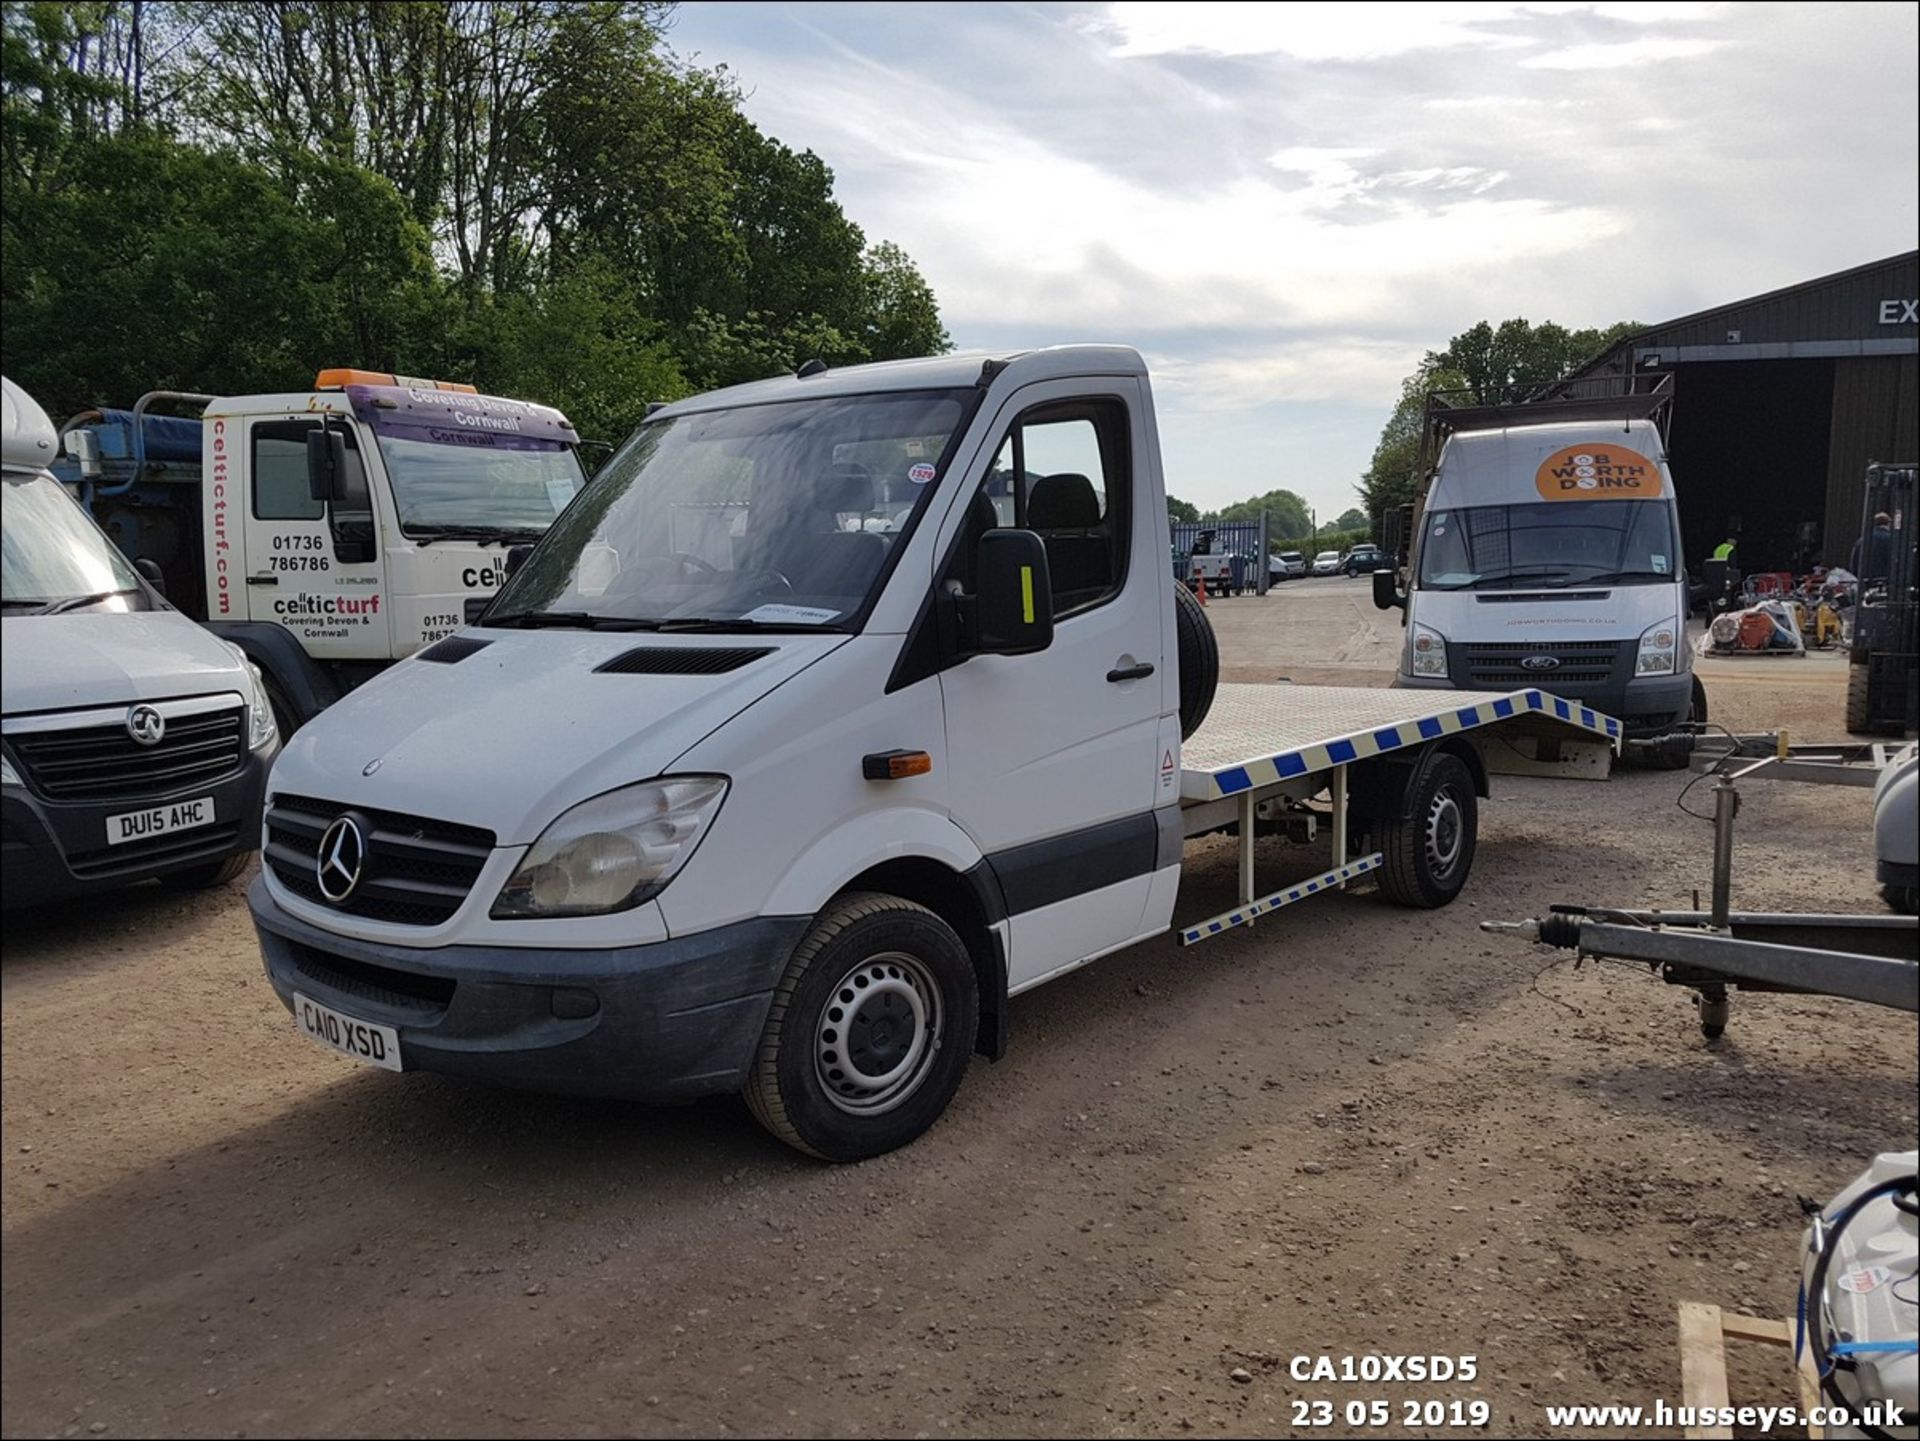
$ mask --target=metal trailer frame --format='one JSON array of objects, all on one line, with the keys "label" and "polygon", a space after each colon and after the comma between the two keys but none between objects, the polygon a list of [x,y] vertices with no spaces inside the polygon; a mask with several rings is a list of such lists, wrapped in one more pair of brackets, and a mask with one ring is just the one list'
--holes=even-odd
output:
[{"label": "metal trailer frame", "polygon": [[[1484,772],[1605,779],[1610,757],[1620,749],[1620,720],[1534,688],[1503,693],[1304,686],[1220,685],[1209,718],[1182,748],[1180,783],[1183,832],[1187,839],[1230,829],[1238,836],[1239,903],[1234,909],[1177,929],[1181,946],[1193,944],[1315,895],[1335,890],[1384,865],[1384,852],[1349,855],[1348,769],[1385,756],[1410,757],[1455,738],[1478,751]],[[1333,868],[1262,895],[1255,876],[1255,846],[1261,821],[1299,818],[1309,839],[1318,813],[1300,817],[1299,806],[1325,792],[1329,796]],[[1513,745],[1514,757],[1492,747],[1525,738],[1533,740],[1533,755]]]},{"label": "metal trailer frame", "polygon": [[[1674,912],[1555,905],[1546,917],[1516,922],[1483,921],[1483,931],[1512,933],[1589,956],[1646,962],[1668,983],[1696,991],[1701,1029],[1710,1041],[1722,1035],[1730,1015],[1729,983],[1748,990],[1822,994],[1920,1013],[1920,918],[1904,916],[1732,912],[1730,904],[1734,823],[1739,806],[1736,778],[1767,771],[1779,762],[1768,756],[1732,773],[1721,771],[1714,789],[1714,849],[1711,911]],[[1805,762],[1836,774],[1815,774],[1815,781],[1871,785],[1875,772],[1828,762]],[[1864,782],[1850,779],[1855,769],[1868,777]]]}]

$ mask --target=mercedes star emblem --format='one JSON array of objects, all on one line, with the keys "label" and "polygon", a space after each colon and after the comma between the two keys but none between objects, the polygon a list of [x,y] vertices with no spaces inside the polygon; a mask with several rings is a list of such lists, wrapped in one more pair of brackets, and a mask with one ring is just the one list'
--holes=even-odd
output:
[{"label": "mercedes star emblem", "polygon": [[160,712],[151,705],[140,704],[130,707],[125,718],[125,727],[130,737],[139,745],[150,747],[160,743],[165,734],[166,722]]},{"label": "mercedes star emblem", "polygon": [[365,838],[353,815],[341,815],[323,833],[316,857],[315,872],[318,886],[324,898],[334,905],[343,904],[353,893],[361,880],[365,859]]}]

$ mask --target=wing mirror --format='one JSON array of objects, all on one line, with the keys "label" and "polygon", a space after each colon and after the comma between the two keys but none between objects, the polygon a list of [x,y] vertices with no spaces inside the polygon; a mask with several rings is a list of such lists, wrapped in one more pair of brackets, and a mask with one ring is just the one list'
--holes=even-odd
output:
[{"label": "wing mirror", "polygon": [[308,475],[310,498],[316,502],[329,503],[344,499],[343,494],[347,464],[344,433],[323,426],[309,432],[306,438]]},{"label": "wing mirror", "polygon": [[1377,609],[1385,610],[1404,607],[1407,599],[1406,595],[1398,589],[1397,574],[1392,567],[1373,571],[1371,575],[1373,601]]},{"label": "wing mirror", "polygon": [[1046,650],[1053,638],[1052,595],[1048,559],[1042,539],[1030,530],[996,529],[984,532],[978,540],[976,570],[977,593],[971,599],[973,633],[968,651],[975,654],[1022,654]]}]

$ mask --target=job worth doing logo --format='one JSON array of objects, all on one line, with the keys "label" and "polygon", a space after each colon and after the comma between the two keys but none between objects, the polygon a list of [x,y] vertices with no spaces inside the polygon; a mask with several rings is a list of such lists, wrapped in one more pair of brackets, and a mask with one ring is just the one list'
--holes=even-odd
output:
[{"label": "job worth doing logo", "polygon": [[1543,498],[1553,500],[1640,499],[1656,497],[1662,493],[1662,478],[1656,462],[1630,447],[1586,444],[1557,449],[1542,462],[1536,473],[1536,487]]}]

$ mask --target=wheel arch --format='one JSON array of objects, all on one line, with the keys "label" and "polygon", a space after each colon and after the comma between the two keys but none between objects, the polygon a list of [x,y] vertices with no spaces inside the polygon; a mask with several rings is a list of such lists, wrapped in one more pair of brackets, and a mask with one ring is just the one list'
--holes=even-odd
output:
[{"label": "wheel arch", "polygon": [[340,692],[332,677],[303,649],[293,635],[283,627],[267,622],[206,622],[206,628],[240,648],[281,691],[298,712],[301,725],[339,698]]},{"label": "wheel arch", "polygon": [[1007,960],[1002,930],[998,925],[1005,913],[996,877],[984,860],[962,872],[943,861],[925,856],[899,856],[876,864],[850,879],[835,895],[853,892],[878,892],[914,902],[937,914],[959,936],[973,962],[979,1000],[979,1020],[974,1043],[975,1053],[997,1061],[1006,1050],[1008,1000]]}]

